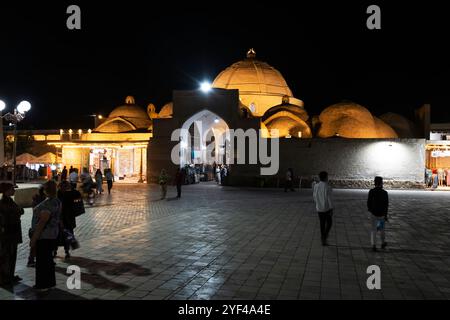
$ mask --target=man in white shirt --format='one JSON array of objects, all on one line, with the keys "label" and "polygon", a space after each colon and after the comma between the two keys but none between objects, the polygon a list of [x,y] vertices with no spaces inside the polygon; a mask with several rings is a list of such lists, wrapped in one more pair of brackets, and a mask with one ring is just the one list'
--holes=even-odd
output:
[{"label": "man in white shirt", "polygon": [[320,221],[321,239],[324,246],[328,245],[327,241],[328,235],[332,225],[333,204],[332,201],[332,188],[328,184],[328,172],[320,172],[319,175],[320,182],[313,185],[313,196]]}]

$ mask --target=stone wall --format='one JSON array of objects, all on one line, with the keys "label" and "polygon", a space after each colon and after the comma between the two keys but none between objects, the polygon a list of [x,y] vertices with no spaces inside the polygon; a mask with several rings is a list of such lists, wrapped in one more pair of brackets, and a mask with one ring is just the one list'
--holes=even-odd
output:
[{"label": "stone wall", "polygon": [[247,185],[273,187],[280,187],[284,185],[285,172],[289,168],[293,168],[296,179],[294,184],[297,186],[310,187],[312,179],[321,171],[327,171],[332,184],[337,187],[360,188],[367,188],[373,186],[373,178],[378,175],[383,177],[387,187],[396,188],[422,188],[424,181],[425,155],[425,139],[341,139],[337,138],[325,139],[285,139],[280,139],[280,164],[278,174],[271,176],[259,176],[259,165],[232,165],[229,183],[233,185]]}]

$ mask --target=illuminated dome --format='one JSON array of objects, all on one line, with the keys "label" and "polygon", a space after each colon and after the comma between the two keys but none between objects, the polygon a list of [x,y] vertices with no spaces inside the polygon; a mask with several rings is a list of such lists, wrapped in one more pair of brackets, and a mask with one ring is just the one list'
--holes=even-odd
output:
[{"label": "illuminated dome", "polygon": [[174,103],[170,102],[166,104],[165,104],[162,108],[158,114],[158,117],[161,118],[171,118],[173,115],[173,104]]},{"label": "illuminated dome", "polygon": [[347,138],[397,138],[397,135],[393,129],[387,124],[381,120],[372,116],[372,114],[364,107],[358,104],[350,102],[344,102],[342,103],[335,104],[323,110],[319,117],[320,123],[320,127],[318,132],[318,136],[324,138],[336,136]]},{"label": "illuminated dome", "polygon": [[125,101],[125,105],[117,107],[109,114],[108,118],[103,121],[94,131],[99,132],[108,132],[112,133],[125,132],[137,130],[142,129],[149,129],[151,126],[151,121],[147,112],[142,108],[136,105],[133,96],[128,96]]},{"label": "illuminated dome", "polygon": [[[310,127],[306,122],[309,117],[306,111],[302,108],[298,106],[290,104],[289,97],[285,96],[284,95],[282,104],[273,107],[266,111],[261,119],[261,130],[267,130],[264,137],[284,137],[288,136],[302,138],[312,138],[312,133]],[[275,130],[279,130],[277,134]]]},{"label": "illuminated dome", "polygon": [[400,138],[414,138],[419,136],[418,131],[414,123],[408,119],[401,115],[394,113],[389,112],[380,116],[380,119],[392,127]]},{"label": "illuminated dome", "polygon": [[281,103],[283,96],[288,96],[292,104],[303,107],[303,103],[301,100],[294,98],[292,93],[281,73],[277,70],[265,62],[254,59],[256,55],[254,49],[249,49],[246,59],[235,63],[220,73],[213,82],[212,87],[227,89],[238,89],[241,102],[251,110],[253,115],[257,116],[261,116],[270,108]]}]

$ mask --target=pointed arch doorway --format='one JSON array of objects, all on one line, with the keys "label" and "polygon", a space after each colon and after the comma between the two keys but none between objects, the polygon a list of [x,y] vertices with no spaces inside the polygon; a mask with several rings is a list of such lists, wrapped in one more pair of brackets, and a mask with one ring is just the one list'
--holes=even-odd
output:
[{"label": "pointed arch doorway", "polygon": [[228,124],[219,116],[210,110],[205,109],[196,113],[184,122],[182,126],[182,132],[180,138],[180,166],[185,167],[186,165],[203,166],[212,166],[214,163],[219,164],[225,164],[230,163],[229,159],[230,155],[229,149],[230,141]]}]

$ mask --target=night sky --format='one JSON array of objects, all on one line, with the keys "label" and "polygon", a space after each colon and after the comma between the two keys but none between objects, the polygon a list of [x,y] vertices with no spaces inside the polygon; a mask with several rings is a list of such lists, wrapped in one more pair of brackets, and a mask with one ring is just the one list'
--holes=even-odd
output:
[{"label": "night sky", "polygon": [[[351,2],[339,3],[325,2],[292,6],[288,4],[278,6],[252,3],[210,2],[209,5],[187,2],[182,6],[169,1],[165,7],[150,7],[146,1],[131,1],[120,2],[92,1],[52,2],[0,4],[0,98],[11,108],[23,99],[29,100],[34,107],[21,126],[34,129],[93,128],[93,119],[88,114],[99,113],[106,115],[116,106],[122,104],[126,95],[134,95],[137,103],[145,108],[150,101],[160,108],[171,99],[172,89],[196,89],[201,81],[214,79],[219,72],[236,61],[243,59],[248,48],[255,48],[258,59],[267,62],[282,73],[296,97],[303,100],[310,115],[319,114],[325,107],[343,100],[350,100],[366,106],[376,115],[391,111],[413,118],[413,110],[425,103],[431,103],[432,122],[450,122],[449,104],[450,100],[450,51],[448,43],[450,27],[443,0],[419,4],[415,1],[395,1],[396,5],[378,2]],[[379,4],[382,11],[382,30],[368,30],[366,26],[366,9],[369,4]],[[82,30],[66,29],[66,7],[71,4],[79,4],[82,12]]]}]

